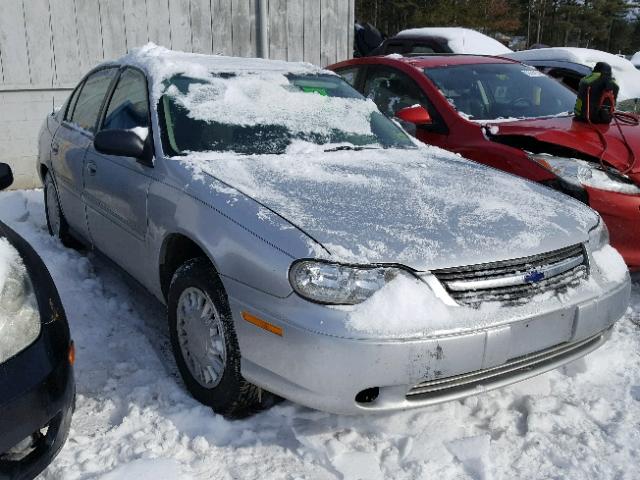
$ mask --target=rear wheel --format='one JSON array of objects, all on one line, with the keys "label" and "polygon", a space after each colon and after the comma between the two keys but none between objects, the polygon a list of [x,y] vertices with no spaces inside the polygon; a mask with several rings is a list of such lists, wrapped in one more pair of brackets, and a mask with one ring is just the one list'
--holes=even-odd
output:
[{"label": "rear wheel", "polygon": [[241,357],[232,318],[222,283],[208,259],[200,257],[187,261],[176,271],[171,282],[168,301],[168,314],[171,342],[176,362],[187,389],[200,402],[213,408],[216,412],[229,417],[242,417],[261,409],[272,403],[273,396],[243,378],[240,371]]},{"label": "rear wheel", "polygon": [[77,241],[73,238],[69,232],[69,227],[60,206],[58,194],[54,183],[51,174],[47,172],[44,182],[44,193],[46,220],[49,233],[60,240],[65,246],[74,248],[78,245]]}]

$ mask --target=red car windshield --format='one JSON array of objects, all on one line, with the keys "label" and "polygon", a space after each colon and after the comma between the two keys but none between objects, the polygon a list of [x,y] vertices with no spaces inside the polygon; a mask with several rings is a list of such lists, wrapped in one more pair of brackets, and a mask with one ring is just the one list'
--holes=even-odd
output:
[{"label": "red car windshield", "polygon": [[518,64],[501,64],[478,64],[456,65],[424,69],[425,74],[437,87],[456,110],[464,117],[473,120],[486,120],[534,118],[567,114],[573,110],[576,99],[575,93],[557,81],[533,68]]}]

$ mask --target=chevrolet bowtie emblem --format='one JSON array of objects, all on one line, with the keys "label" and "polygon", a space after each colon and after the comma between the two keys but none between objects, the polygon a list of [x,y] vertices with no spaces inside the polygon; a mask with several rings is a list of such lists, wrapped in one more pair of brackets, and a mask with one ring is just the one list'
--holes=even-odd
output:
[{"label": "chevrolet bowtie emblem", "polygon": [[534,270],[526,274],[524,277],[525,282],[530,283],[537,283],[541,281],[545,278],[545,274],[543,272],[537,271]]}]

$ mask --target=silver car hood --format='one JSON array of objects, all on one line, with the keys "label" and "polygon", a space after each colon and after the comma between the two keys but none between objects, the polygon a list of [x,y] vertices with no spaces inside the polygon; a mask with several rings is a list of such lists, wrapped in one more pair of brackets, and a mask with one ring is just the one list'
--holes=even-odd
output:
[{"label": "silver car hood", "polygon": [[308,256],[325,257],[353,263],[395,263],[419,270],[474,264],[533,255],[587,241],[589,229],[597,224],[597,213],[569,197],[542,186],[459,157],[434,147],[421,147],[414,150],[397,149],[325,152],[318,147],[306,144],[289,150],[286,155],[243,156],[232,154],[194,154],[180,159],[192,170],[194,177],[210,184],[211,188],[234,195],[247,195],[262,204],[265,221],[274,212],[310,235]]}]

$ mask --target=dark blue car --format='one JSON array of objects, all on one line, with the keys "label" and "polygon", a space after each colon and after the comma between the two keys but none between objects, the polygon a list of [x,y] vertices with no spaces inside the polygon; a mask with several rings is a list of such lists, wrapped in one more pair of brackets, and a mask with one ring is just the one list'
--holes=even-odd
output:
[{"label": "dark blue car", "polygon": [[[0,221],[0,271],[4,272],[0,281],[0,480],[32,479],[43,471],[60,450],[66,441],[74,407],[75,389],[73,374],[74,350],[65,313],[56,288],[45,265],[28,243]],[[5,164],[0,164],[0,190],[12,184],[13,177],[10,168]]]}]

